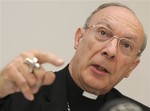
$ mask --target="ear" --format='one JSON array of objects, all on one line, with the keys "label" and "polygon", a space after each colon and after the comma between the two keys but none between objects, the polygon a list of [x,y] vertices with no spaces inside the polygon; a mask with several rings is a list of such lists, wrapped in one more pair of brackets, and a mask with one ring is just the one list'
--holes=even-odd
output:
[{"label": "ear", "polygon": [[76,50],[79,44],[83,38],[83,36],[85,32],[86,31],[82,28],[78,28],[76,32],[75,37],[74,47]]},{"label": "ear", "polygon": [[140,58],[138,56],[136,59],[132,64],[128,72],[125,76],[125,78],[128,78],[131,73],[137,66],[140,62]]}]

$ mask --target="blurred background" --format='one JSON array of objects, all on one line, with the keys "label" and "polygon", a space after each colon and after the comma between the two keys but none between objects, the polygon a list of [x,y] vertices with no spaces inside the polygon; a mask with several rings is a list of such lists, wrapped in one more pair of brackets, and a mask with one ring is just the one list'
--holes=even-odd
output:
[{"label": "blurred background", "polygon": [[46,64],[45,66],[48,70],[52,70],[54,71],[59,70],[67,65],[73,55],[75,51],[73,47],[74,41],[74,35],[77,28],[83,26],[86,19],[91,13],[94,10],[101,4],[107,2],[118,2],[123,3],[130,7],[133,11],[134,10],[144,26],[145,32],[148,38],[148,42],[147,47],[141,58],[141,63],[131,75],[129,78],[123,80],[120,84],[116,86],[122,93],[150,107],[150,41],[149,37],[150,27],[150,0],[1,0],[0,3],[0,68],[4,67],[4,66],[21,52],[28,50],[36,49],[49,51],[57,55],[65,60],[65,64],[61,67],[55,67],[51,65]]}]

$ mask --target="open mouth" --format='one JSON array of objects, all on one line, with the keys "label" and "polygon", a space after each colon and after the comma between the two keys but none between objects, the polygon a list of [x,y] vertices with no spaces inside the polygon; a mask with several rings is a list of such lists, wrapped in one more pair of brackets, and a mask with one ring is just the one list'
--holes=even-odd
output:
[{"label": "open mouth", "polygon": [[102,72],[109,73],[109,71],[103,67],[99,65],[93,65],[97,70]]}]

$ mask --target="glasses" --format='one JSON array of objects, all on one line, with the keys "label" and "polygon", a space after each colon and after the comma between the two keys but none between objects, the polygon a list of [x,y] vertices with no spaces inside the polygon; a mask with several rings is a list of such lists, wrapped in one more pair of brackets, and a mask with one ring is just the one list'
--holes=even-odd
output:
[{"label": "glasses", "polygon": [[120,38],[116,36],[114,36],[113,32],[108,28],[104,27],[106,26],[100,25],[93,25],[86,28],[88,28],[88,29],[92,28],[94,33],[95,38],[100,42],[104,42],[108,43],[112,41],[113,39],[117,39],[118,40],[117,45],[117,47],[118,45],[120,49],[123,54],[129,56],[135,55],[139,56],[141,52],[137,47],[133,41],[126,38]]}]

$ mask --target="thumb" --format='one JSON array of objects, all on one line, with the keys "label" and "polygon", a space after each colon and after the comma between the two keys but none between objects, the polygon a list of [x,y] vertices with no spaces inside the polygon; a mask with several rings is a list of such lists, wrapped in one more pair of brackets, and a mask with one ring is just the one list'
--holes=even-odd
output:
[{"label": "thumb", "polygon": [[44,76],[43,79],[43,85],[49,85],[53,83],[55,79],[55,74],[51,71],[46,71]]}]

